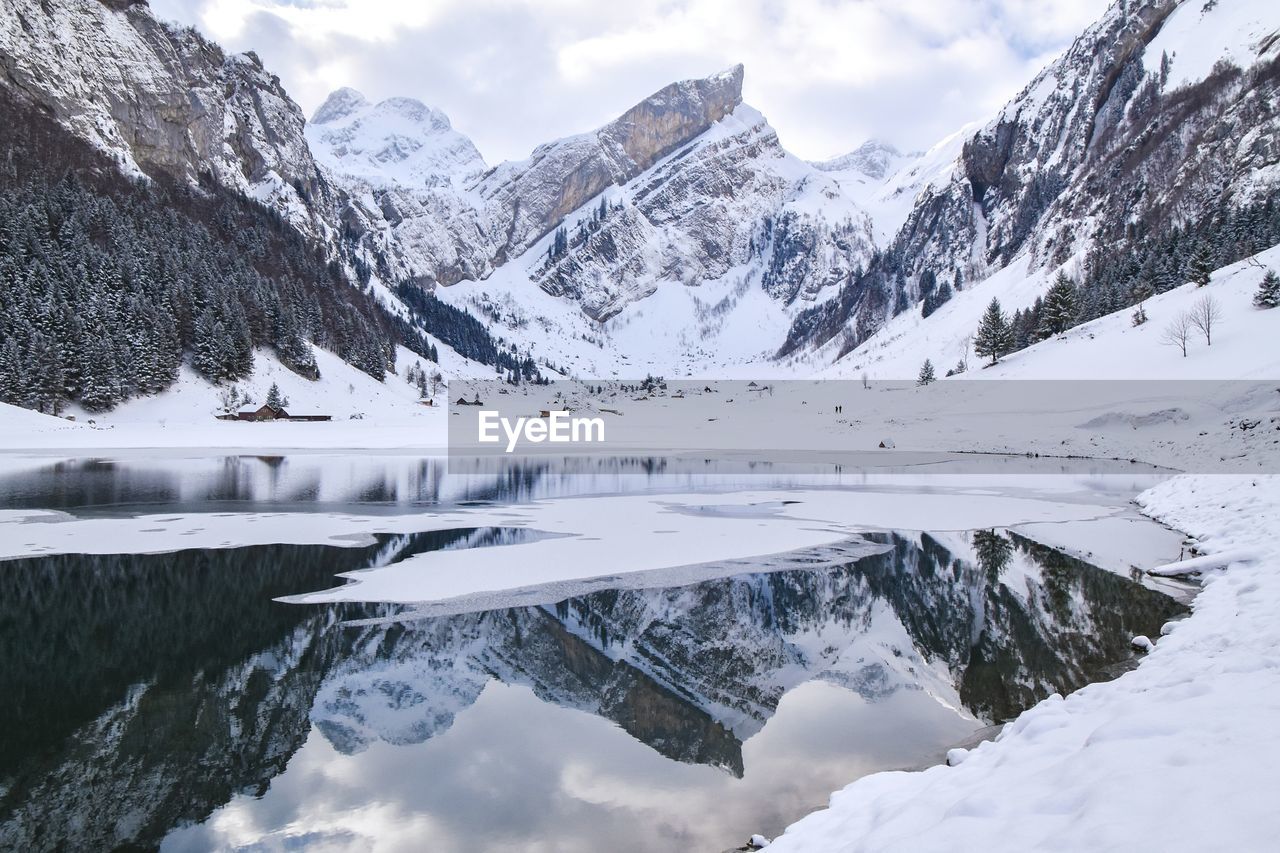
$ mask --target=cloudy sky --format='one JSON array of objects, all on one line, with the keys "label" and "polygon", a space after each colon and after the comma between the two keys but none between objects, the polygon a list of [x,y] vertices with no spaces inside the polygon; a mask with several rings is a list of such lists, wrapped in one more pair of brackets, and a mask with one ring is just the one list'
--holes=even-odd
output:
[{"label": "cloudy sky", "polygon": [[524,157],[538,143],[600,125],[650,93],[673,80],[705,76],[740,62],[745,64],[744,100],[764,112],[792,151],[813,160],[842,153],[873,136],[907,149],[924,148],[964,123],[989,115],[1105,9],[1108,0],[629,0],[625,3],[600,0],[151,0],[159,16],[192,25],[233,51],[255,49],[309,115],[332,89],[349,85],[375,100],[395,95],[412,96],[446,111],[456,127],[471,136],[489,163]]}]

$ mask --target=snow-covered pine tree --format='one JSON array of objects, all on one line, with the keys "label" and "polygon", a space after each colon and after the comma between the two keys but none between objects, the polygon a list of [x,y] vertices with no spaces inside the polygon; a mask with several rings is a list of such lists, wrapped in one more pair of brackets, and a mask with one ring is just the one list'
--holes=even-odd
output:
[{"label": "snow-covered pine tree", "polygon": [[950,284],[944,279],[941,284],[937,286],[936,290],[932,290],[924,296],[922,308],[922,317],[928,317],[944,304],[952,298],[952,290]]},{"label": "snow-covered pine tree", "polygon": [[1200,286],[1208,285],[1210,279],[1210,275],[1213,269],[1212,253],[1209,246],[1202,242],[1197,248],[1191,258],[1189,265],[1189,280]]},{"label": "snow-covered pine tree", "polygon": [[86,359],[81,369],[82,381],[81,402],[89,411],[104,411],[111,408],[122,399],[119,369],[114,348],[108,338],[99,333],[91,339],[85,349]]},{"label": "snow-covered pine tree", "polygon": [[1076,323],[1079,310],[1076,286],[1061,270],[1044,297],[1038,334],[1041,339],[1062,333]]},{"label": "snow-covered pine tree", "polygon": [[936,381],[936,377],[934,367],[930,359],[926,358],[921,368],[917,381],[917,385],[922,386],[926,386]]},{"label": "snow-covered pine tree", "polygon": [[273,382],[268,392],[266,400],[266,404],[275,409],[282,409],[288,406],[289,402],[288,398],[283,395],[279,388],[277,383]]},{"label": "snow-covered pine tree", "polygon": [[223,365],[227,358],[228,345],[225,327],[210,308],[206,308],[196,321],[193,359],[195,369],[211,380],[216,381],[224,378]]},{"label": "snow-covered pine tree", "polygon": [[1268,269],[1265,274],[1253,299],[1253,304],[1260,309],[1277,308],[1280,304],[1280,278],[1273,269]]},{"label": "snow-covered pine tree", "polygon": [[1013,333],[1009,322],[1002,310],[998,299],[993,298],[984,314],[974,338],[974,350],[980,357],[989,358],[992,365],[996,364],[1001,356],[1013,349]]}]

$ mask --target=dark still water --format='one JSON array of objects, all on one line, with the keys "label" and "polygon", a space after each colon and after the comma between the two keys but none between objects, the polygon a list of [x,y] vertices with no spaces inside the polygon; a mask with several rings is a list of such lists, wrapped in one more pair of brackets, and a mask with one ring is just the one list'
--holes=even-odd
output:
[{"label": "dark still water", "polygon": [[[750,573],[673,588],[603,590],[542,606],[393,621],[408,609],[388,605],[298,606],[272,599],[333,586],[335,574],[371,566],[392,536],[362,546],[276,545],[153,554],[36,556],[0,563],[0,848],[30,851],[130,848],[180,850],[726,850],[758,831],[771,835],[825,802],[830,791],[876,769],[919,766],[990,723],[1006,720],[1045,696],[1106,677],[1129,660],[1132,635],[1155,632],[1183,606],[1157,592],[1005,531],[935,533],[879,531],[867,535],[888,546],[883,552],[836,565]],[[404,554],[461,547],[500,547],[537,534],[491,527],[412,534]],[[180,484],[163,499],[181,501]]]}]

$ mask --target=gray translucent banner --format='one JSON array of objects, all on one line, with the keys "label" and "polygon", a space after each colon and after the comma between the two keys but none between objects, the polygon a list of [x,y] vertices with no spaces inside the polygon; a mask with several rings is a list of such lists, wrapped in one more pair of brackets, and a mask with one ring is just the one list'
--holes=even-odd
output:
[{"label": "gray translucent banner", "polygon": [[568,474],[597,474],[605,460],[618,458],[680,460],[683,469],[701,468],[718,473],[776,473],[780,465],[807,471],[900,470],[924,473],[1043,473],[1063,469],[1062,460],[1088,460],[1089,470],[1131,470],[1138,465],[1201,473],[1280,473],[1280,381],[1126,380],[950,380],[930,383],[832,380],[643,380],[556,381],[546,385],[512,385],[502,381],[454,381],[449,388],[449,472],[488,473],[508,467],[513,461],[535,459]]}]

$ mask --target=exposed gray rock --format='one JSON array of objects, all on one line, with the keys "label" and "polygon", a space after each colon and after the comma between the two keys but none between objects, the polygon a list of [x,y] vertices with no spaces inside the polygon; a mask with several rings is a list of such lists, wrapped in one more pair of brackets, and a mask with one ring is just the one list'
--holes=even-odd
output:
[{"label": "exposed gray rock", "polygon": [[495,257],[497,265],[518,255],[574,211],[609,186],[626,183],[681,146],[696,138],[740,105],[744,66],[738,66],[708,78],[674,83],[645,99],[599,130],[538,147],[527,161],[502,164],[483,177],[475,189],[487,203],[487,231],[499,237]]},{"label": "exposed gray rock", "polygon": [[156,19],[144,3],[99,3],[94,0],[42,3],[35,0],[6,0],[0,20],[0,81],[47,111],[82,138],[111,154],[125,171],[155,176],[163,172],[194,183],[204,176],[277,207],[292,224],[318,237],[325,229],[327,191],[302,134],[303,113],[253,53],[229,55],[191,29],[178,30]]}]

